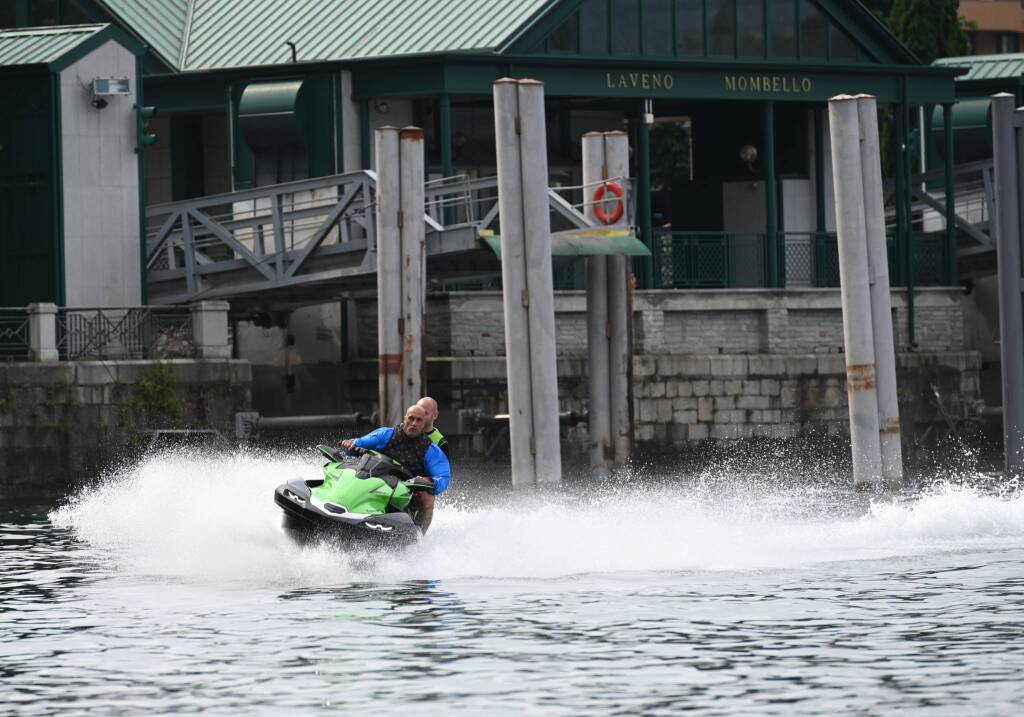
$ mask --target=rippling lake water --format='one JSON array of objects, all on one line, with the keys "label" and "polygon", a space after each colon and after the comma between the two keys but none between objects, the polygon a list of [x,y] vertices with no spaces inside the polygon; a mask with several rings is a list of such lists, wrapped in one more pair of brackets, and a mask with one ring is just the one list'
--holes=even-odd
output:
[{"label": "rippling lake water", "polygon": [[282,534],[271,489],[286,477],[318,475],[317,458],[287,455],[202,456],[178,453],[125,468],[56,509],[0,511],[0,714],[229,714],[340,713],[508,715],[671,714],[1020,714],[1024,704],[1024,498],[1017,491],[938,484],[915,495],[879,500],[805,477],[797,488],[738,474],[679,482],[624,480],[583,496],[578,490],[532,498],[464,486],[448,493],[427,539],[401,554],[345,556],[326,548],[298,548]]}]

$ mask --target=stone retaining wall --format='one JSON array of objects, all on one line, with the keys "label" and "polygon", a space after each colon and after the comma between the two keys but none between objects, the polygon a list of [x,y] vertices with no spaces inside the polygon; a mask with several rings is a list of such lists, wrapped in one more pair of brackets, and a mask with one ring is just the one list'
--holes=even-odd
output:
[{"label": "stone retaining wall", "polygon": [[[712,354],[777,354],[842,353],[841,299],[837,289],[791,289],[783,291],[732,289],[691,291],[639,291],[634,296],[634,348],[637,355]],[[429,296],[427,314],[427,351],[429,356],[504,356],[503,312],[500,292],[455,292]],[[928,288],[914,290],[915,350],[927,352],[964,351],[962,292],[957,288]],[[586,356],[586,303],[583,291],[556,293],[557,353],[565,358]],[[358,348],[361,359],[377,356],[376,301],[364,300],[358,303]],[[897,351],[911,350],[908,333],[909,312],[905,290],[892,290],[894,335]]]},{"label": "stone retaining wall", "polygon": [[49,363],[0,363],[0,500],[8,496],[51,495],[55,488],[64,491],[112,460],[136,455],[150,443],[153,429],[214,429],[227,436],[233,435],[235,412],[251,409],[251,372],[248,360],[206,360],[130,361],[92,361]]}]

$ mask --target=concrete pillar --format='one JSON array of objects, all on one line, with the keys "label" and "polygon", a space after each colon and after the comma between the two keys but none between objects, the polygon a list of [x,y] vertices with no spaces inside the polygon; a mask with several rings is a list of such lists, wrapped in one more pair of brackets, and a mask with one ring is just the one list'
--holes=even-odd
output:
[{"label": "concrete pillar", "polygon": [[[630,365],[632,356],[629,287],[630,272],[628,258],[623,255],[607,256],[609,336],[609,360],[611,427],[615,467],[622,467],[629,462],[633,444],[633,428],[630,411]],[[624,206],[629,206],[628,186],[629,168],[629,155],[628,136],[622,130],[604,133],[607,175],[619,183],[622,189]],[[624,211],[622,218],[614,226],[628,228],[629,218]]]},{"label": "concrete pillar", "polygon": [[1005,467],[1008,475],[1024,474],[1024,349],[1022,297],[1020,174],[1022,155],[1020,132],[1015,126],[1015,97],[1007,93],[1000,93],[992,96],[994,167],[996,201],[996,242],[998,268],[1000,339]]},{"label": "concrete pillar", "polygon": [[400,131],[400,172],[401,208],[399,228],[401,239],[401,293],[403,323],[402,350],[402,410],[419,400],[425,393],[424,315],[425,297],[425,263],[426,259],[424,213],[424,153],[422,128],[406,127]]},{"label": "concrete pillar", "polygon": [[52,303],[34,303],[27,306],[29,337],[29,356],[31,361],[38,362],[54,362],[60,360],[57,345],[57,305]]},{"label": "concrete pillar", "polygon": [[883,478],[890,484],[899,485],[903,476],[901,440],[889,272],[876,100],[871,95],[860,95],[857,99],[867,247],[868,251],[871,320],[877,381],[877,396],[879,415],[880,446]]},{"label": "concrete pillar", "polygon": [[[586,296],[588,355],[588,414],[591,474],[597,478],[609,476],[612,450],[609,363],[609,340],[610,328],[608,312],[608,257],[601,255],[587,258],[587,291]],[[588,202],[593,194],[596,184],[607,178],[604,136],[601,132],[587,132],[582,138],[582,174],[584,202]],[[593,205],[585,204],[584,214],[597,223]]]},{"label": "concrete pillar", "polygon": [[193,339],[196,349],[196,358],[231,359],[232,351],[229,338],[229,324],[228,317],[230,306],[228,301],[200,301],[190,305],[192,319]]},{"label": "concrete pillar", "polygon": [[383,425],[395,425],[402,419],[404,412],[401,378],[403,351],[403,323],[401,295],[401,274],[402,250],[399,229],[399,218],[401,211],[401,182],[399,158],[400,132],[398,128],[387,126],[376,129],[376,160],[377,188],[376,197],[378,332],[379,422]]},{"label": "concrete pillar", "polygon": [[494,83],[495,118],[503,287],[513,484],[517,486],[561,482],[561,471],[550,225],[547,195],[547,167],[543,83],[505,78]]},{"label": "concrete pillar", "polygon": [[840,95],[829,100],[830,129],[834,179],[846,367],[854,483],[858,484],[880,482],[882,478],[874,348],[873,341],[865,217],[864,187],[861,166],[858,102],[853,96]]}]

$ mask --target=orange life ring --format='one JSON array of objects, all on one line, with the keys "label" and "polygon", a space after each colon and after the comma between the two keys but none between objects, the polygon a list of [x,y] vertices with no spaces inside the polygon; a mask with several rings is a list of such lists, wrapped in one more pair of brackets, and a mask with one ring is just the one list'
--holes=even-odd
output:
[{"label": "orange life ring", "polygon": [[[593,210],[596,217],[602,223],[607,225],[616,223],[622,218],[624,211],[624,204],[622,200],[623,194],[622,190],[618,184],[614,182],[607,182],[598,186],[593,195],[592,199],[595,204]],[[606,189],[618,198],[614,209],[610,215],[606,213],[603,207],[600,203],[603,199]]]}]

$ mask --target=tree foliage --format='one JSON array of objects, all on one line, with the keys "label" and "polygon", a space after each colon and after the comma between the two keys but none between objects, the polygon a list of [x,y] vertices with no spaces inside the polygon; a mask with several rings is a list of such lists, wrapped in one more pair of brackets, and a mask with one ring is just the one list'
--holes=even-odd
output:
[{"label": "tree foliage", "polygon": [[893,0],[888,20],[889,25],[895,35],[926,65],[941,57],[965,55],[968,51],[968,44],[959,15],[959,0]]}]

